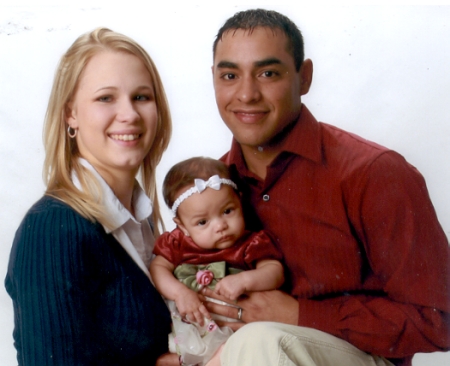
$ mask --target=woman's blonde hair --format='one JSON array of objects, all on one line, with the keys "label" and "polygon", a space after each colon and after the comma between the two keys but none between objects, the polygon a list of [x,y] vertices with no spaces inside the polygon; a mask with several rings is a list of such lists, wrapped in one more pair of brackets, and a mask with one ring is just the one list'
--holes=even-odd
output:
[{"label": "woman's blonde hair", "polygon": [[[156,167],[168,145],[170,139],[172,128],[171,118],[167,98],[159,74],[151,58],[141,46],[128,37],[105,28],[98,28],[91,32],[81,35],[72,45],[62,57],[56,72],[46,114],[43,136],[45,151],[45,161],[43,171],[43,177],[47,187],[46,194],[58,198],[69,205],[84,217],[94,222],[97,221],[108,226],[108,214],[101,204],[101,193],[98,185],[90,172],[79,163],[79,154],[75,139],[69,137],[67,130],[66,115],[68,108],[68,104],[74,96],[82,73],[90,59],[96,54],[106,51],[124,52],[136,56],[143,62],[151,77],[154,86],[158,117],[156,134],[152,147],[140,166],[140,179],[144,190],[153,202],[153,212],[152,217],[156,234],[158,234],[160,228],[164,230],[158,201],[155,174]],[[83,190],[78,190],[74,185],[71,178],[71,171],[76,172]]]}]

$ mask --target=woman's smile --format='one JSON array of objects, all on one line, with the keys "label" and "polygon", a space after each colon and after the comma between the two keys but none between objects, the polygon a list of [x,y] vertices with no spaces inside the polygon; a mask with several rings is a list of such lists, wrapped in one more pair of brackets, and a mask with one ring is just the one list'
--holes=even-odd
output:
[{"label": "woman's smile", "polygon": [[153,82],[149,73],[140,59],[133,55],[121,52],[113,52],[109,51],[97,54],[91,58],[81,76],[78,88],[73,99],[69,105],[70,111],[67,121],[73,129],[77,129],[77,145],[81,156],[90,162],[108,183],[113,186],[120,176],[127,175],[130,180],[134,180],[135,175],[145,157],[149,153],[155,137],[157,125],[157,107],[154,94]]}]

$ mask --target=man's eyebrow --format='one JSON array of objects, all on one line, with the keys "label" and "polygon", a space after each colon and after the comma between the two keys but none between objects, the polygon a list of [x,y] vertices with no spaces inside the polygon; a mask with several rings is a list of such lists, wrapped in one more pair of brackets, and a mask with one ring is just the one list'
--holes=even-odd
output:
[{"label": "man's eyebrow", "polygon": [[[262,67],[278,64],[282,64],[281,60],[277,58],[273,57],[262,60],[256,61],[254,62],[254,66],[259,68]],[[230,61],[221,61],[217,64],[217,68],[218,68],[239,69],[238,64],[235,63]]]},{"label": "man's eyebrow", "polygon": [[223,68],[238,69],[238,65],[235,63],[228,61],[221,61],[217,64],[217,68]]},{"label": "man's eyebrow", "polygon": [[262,60],[254,62],[254,65],[257,67],[263,67],[278,64],[282,64],[281,60],[277,59],[279,58],[271,57],[273,58],[269,58]]}]

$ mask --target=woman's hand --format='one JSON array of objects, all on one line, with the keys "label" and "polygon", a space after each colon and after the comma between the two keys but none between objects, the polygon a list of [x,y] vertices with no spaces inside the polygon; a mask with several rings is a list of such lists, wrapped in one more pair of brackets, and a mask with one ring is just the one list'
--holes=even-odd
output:
[{"label": "woman's hand", "polygon": [[[210,302],[205,302],[204,304],[210,313],[218,314],[229,318],[233,318],[247,323],[257,321],[274,321],[289,324],[298,325],[298,313],[299,309],[297,300],[282,291],[276,290],[270,291],[252,292],[238,300],[237,303],[231,304],[240,307],[238,308],[226,306]],[[209,289],[205,288],[202,292],[203,295],[214,298],[218,298],[216,294]],[[241,315],[241,319],[239,319],[239,308],[242,308]],[[234,328],[230,323],[226,323]]]},{"label": "woman's hand", "polygon": [[155,366],[179,366],[180,364],[179,358],[178,354],[172,353],[168,353],[161,355],[157,360]]}]

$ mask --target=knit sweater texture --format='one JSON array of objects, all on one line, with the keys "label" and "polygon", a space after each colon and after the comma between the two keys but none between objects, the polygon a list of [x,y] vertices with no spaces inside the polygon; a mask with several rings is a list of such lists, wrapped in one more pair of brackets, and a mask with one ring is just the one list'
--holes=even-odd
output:
[{"label": "knit sweater texture", "polygon": [[7,290],[13,301],[15,320],[14,339],[19,365],[137,365],[153,365],[161,354],[167,351],[167,337],[170,331],[170,316],[166,306],[148,278],[111,234],[106,234],[103,227],[84,218],[67,205],[52,197],[44,196],[27,213],[16,233],[11,253],[5,284]]}]

